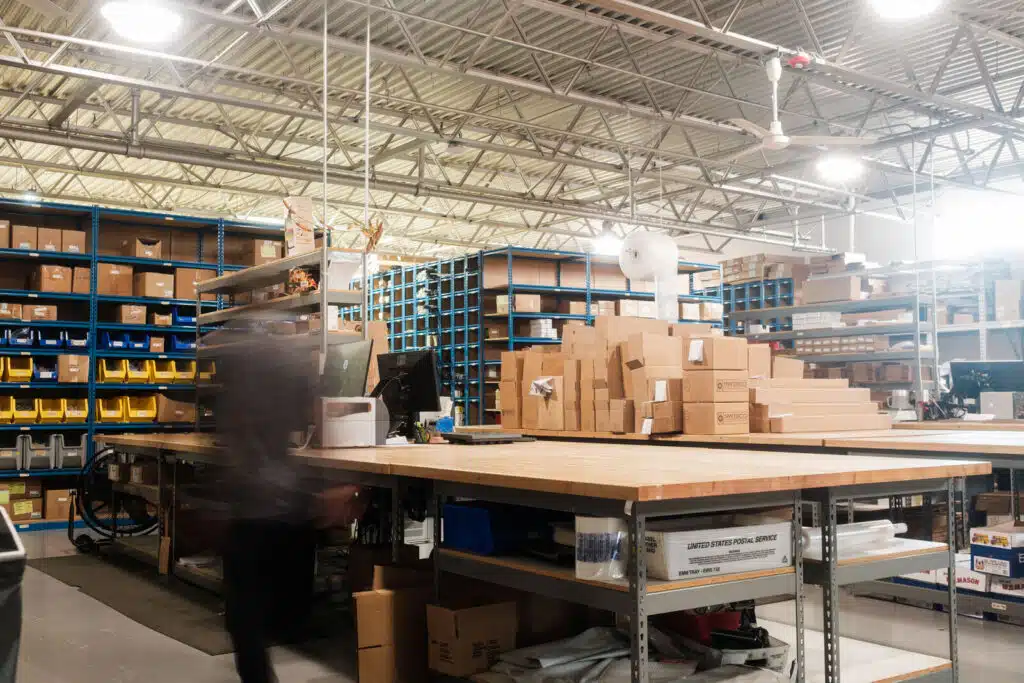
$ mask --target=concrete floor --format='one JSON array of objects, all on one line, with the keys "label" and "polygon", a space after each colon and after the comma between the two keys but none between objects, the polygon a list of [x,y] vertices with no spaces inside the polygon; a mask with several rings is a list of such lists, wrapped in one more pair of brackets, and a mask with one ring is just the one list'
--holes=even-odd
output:
[{"label": "concrete floor", "polygon": [[[30,568],[24,579],[24,617],[18,683],[228,683],[235,680],[232,655],[210,656],[148,629],[62,583]],[[841,605],[843,635],[941,657],[949,656],[945,614],[869,599],[846,596]],[[960,644],[962,680],[990,683],[1024,683],[1024,670],[1020,664],[1024,649],[1024,628],[960,618]],[[347,646],[326,642],[316,644],[307,652],[277,647],[273,654],[281,683],[344,683],[357,680]],[[73,552],[62,532],[33,532],[22,537],[31,557],[50,557]],[[762,618],[791,624],[794,616],[789,602],[759,608]],[[809,591],[806,618],[809,627],[820,626],[820,594]]]}]

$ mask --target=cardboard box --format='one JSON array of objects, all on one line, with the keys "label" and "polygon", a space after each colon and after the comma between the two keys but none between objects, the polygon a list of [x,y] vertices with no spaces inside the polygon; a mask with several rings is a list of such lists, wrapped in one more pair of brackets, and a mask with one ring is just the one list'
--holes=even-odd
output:
[{"label": "cardboard box", "polygon": [[[956,570],[956,583],[957,589],[982,593],[989,593],[991,577],[986,574],[973,570],[972,565],[971,555],[964,553],[957,553],[955,562]],[[937,572],[937,586],[949,586],[949,570],[940,568]]]},{"label": "cardboard box", "polygon": [[73,271],[70,267],[54,265],[38,265],[33,273],[31,288],[40,292],[59,293],[71,293],[73,284]]},{"label": "cardboard box", "polygon": [[144,237],[137,237],[135,238],[122,241],[121,246],[121,254],[128,257],[152,259],[163,259],[163,245],[162,240]]},{"label": "cardboard box", "polygon": [[0,502],[6,502],[22,500],[38,499],[43,497],[43,487],[40,479],[21,479],[10,481],[0,482]]},{"label": "cardboard box", "polygon": [[993,308],[994,320],[1000,321],[1021,320],[1021,314],[1022,280],[996,280],[994,284],[994,297]]},{"label": "cardboard box", "polygon": [[611,401],[594,401],[594,430],[599,433],[609,433],[612,431],[610,407]]},{"label": "cardboard box", "polygon": [[770,428],[772,433],[828,432],[872,430],[885,430],[891,428],[892,420],[888,414],[826,414],[828,415],[808,416],[788,415],[771,419]]},{"label": "cardboard box", "polygon": [[784,356],[775,356],[772,360],[772,377],[780,379],[799,379],[804,377],[804,362],[798,359],[788,358]]},{"label": "cardboard box", "polygon": [[166,348],[166,342],[165,337],[159,336],[150,336],[150,342],[149,351],[155,353],[164,353]]},{"label": "cardboard box", "polygon": [[154,462],[138,463],[130,465],[129,474],[129,482],[141,485],[156,485],[158,482],[158,464]]},{"label": "cardboard box", "polygon": [[[608,416],[609,415],[607,429],[601,429],[605,425],[598,424],[598,431],[606,431],[616,433],[632,433],[634,430],[635,410],[633,400],[620,400],[614,399],[609,402]],[[600,414],[600,412],[596,406],[595,421]]]},{"label": "cardboard box", "polygon": [[133,270],[131,266],[101,263],[97,267],[97,294],[108,296],[133,296]]},{"label": "cardboard box", "polygon": [[9,220],[0,220],[0,249],[7,249],[11,248],[11,226]]},{"label": "cardboard box", "polygon": [[700,318],[701,321],[708,321],[719,322],[723,319],[724,311],[724,307],[722,303],[714,302],[701,302],[699,306]]},{"label": "cardboard box", "polygon": [[374,567],[372,590],[353,593],[356,610],[357,642],[360,683],[418,683],[426,680],[427,645],[426,630],[426,606],[434,589],[426,582],[432,578],[432,573],[392,567]]},{"label": "cardboard box", "polygon": [[596,405],[594,401],[581,400],[579,412],[580,418],[580,431],[587,433],[592,433],[597,431],[596,422]]},{"label": "cardboard box", "polygon": [[581,325],[565,325],[562,331],[562,347],[564,352],[571,357],[592,359],[597,358],[604,358],[607,353],[607,342],[599,334],[595,328]]},{"label": "cardboard box", "polygon": [[1011,596],[1020,599],[1024,599],[1024,579],[1012,579],[992,576],[990,580],[990,592],[995,595],[1002,595]]},{"label": "cardboard box", "polygon": [[61,230],[61,251],[69,253],[85,254],[86,250],[86,232],[77,230]]},{"label": "cardboard box", "polygon": [[583,301],[560,300],[558,304],[557,312],[561,314],[578,315],[587,315],[587,303]]},{"label": "cardboard box", "polygon": [[565,403],[563,399],[563,377],[551,377],[551,383],[554,389],[549,397],[542,397],[537,407],[537,429],[551,431],[563,431],[565,427]]},{"label": "cardboard box", "polygon": [[684,403],[683,418],[683,430],[685,434],[694,435],[742,434],[749,432],[749,405],[745,403]]},{"label": "cardboard box", "polygon": [[81,267],[77,266],[73,268],[72,285],[72,292],[78,294],[89,294],[91,291],[91,267]]},{"label": "cardboard box", "polygon": [[54,252],[60,252],[62,249],[62,231],[58,229],[41,227],[37,229],[36,247],[39,251]]},{"label": "cardboard box", "polygon": [[23,308],[21,304],[4,302],[0,302],[0,320],[22,320],[22,310]]},{"label": "cardboard box", "polygon": [[523,378],[523,373],[525,352],[519,351],[510,351],[501,353],[501,380],[511,382],[521,382]]},{"label": "cardboard box", "polygon": [[[511,274],[511,283],[516,284],[527,285],[556,286],[557,274],[557,263],[550,261],[517,257],[512,259]],[[509,267],[507,257],[485,257],[483,272],[482,285],[484,289],[503,287],[509,285]]]},{"label": "cardboard box", "polygon": [[190,402],[174,400],[162,395],[157,395],[157,414],[156,421],[161,424],[166,423],[193,423],[196,419],[196,407],[194,402]]},{"label": "cardboard box", "polygon": [[661,401],[659,402],[644,402],[640,404],[640,412],[642,420],[639,431],[642,434],[652,434],[675,433],[682,431],[683,427],[683,403],[676,401]]},{"label": "cardboard box", "polygon": [[58,381],[61,383],[87,383],[89,378],[89,360],[88,356],[74,355],[65,355],[58,356]]},{"label": "cardboard box", "polygon": [[38,242],[37,228],[33,226],[13,225],[11,228],[11,237],[10,241],[12,249],[36,250]]},{"label": "cardboard box", "polygon": [[645,333],[640,333],[629,336],[623,360],[627,368],[633,370],[646,366],[673,366],[680,367],[682,363],[682,344],[679,338]]},{"label": "cardboard box", "polygon": [[521,312],[538,313],[542,312],[542,300],[540,295],[530,294],[517,294],[513,295],[500,295],[495,298],[496,308],[495,312],[499,314],[507,314],[510,312]]},{"label": "cardboard box", "polygon": [[595,318],[594,327],[597,331],[599,336],[607,341],[610,348],[622,342],[627,342],[632,334],[649,333],[664,336],[668,335],[669,325],[666,321],[601,315]]},{"label": "cardboard box", "polygon": [[39,520],[43,518],[43,499],[33,499],[31,500],[21,500],[0,504],[8,513],[13,522],[21,522]]},{"label": "cardboard box", "polygon": [[[216,272],[206,269],[176,268],[174,278],[174,298],[194,301],[198,298],[198,293],[196,289],[197,284],[216,277]],[[216,294],[204,293],[201,298],[206,301],[216,300]]]},{"label": "cardboard box", "polygon": [[172,315],[170,314],[150,313],[150,324],[156,326],[172,326]]},{"label": "cardboard box", "polygon": [[649,578],[668,580],[685,579],[781,568],[792,565],[792,526],[789,522],[714,529],[687,528],[693,521],[661,520],[648,523],[645,538],[647,553],[647,568]]},{"label": "cardboard box", "polygon": [[865,403],[870,402],[870,388],[805,388],[801,386],[797,388],[756,387],[749,390],[749,402],[754,403],[766,404],[791,403],[797,404],[804,403]]},{"label": "cardboard box", "polygon": [[682,367],[687,370],[741,370],[746,371],[748,361],[747,342],[744,338],[730,337],[692,337],[683,339],[683,350]]},{"label": "cardboard box", "polygon": [[682,381],[682,401],[690,403],[731,403],[736,402],[743,403],[749,400],[748,378],[746,371],[732,370],[700,370],[685,372]]},{"label": "cardboard box", "polygon": [[142,305],[126,305],[119,306],[119,312],[118,321],[122,324],[144,325],[146,321],[146,307]]},{"label": "cardboard box", "polygon": [[24,304],[21,309],[22,315],[22,319],[28,321],[58,321],[58,309],[56,305]]},{"label": "cardboard box", "polygon": [[803,304],[809,304],[838,301],[854,301],[868,298],[870,288],[865,277],[858,276],[841,277],[818,280],[809,280],[804,283],[802,291],[803,295]]},{"label": "cardboard box", "polygon": [[266,239],[254,239],[247,242],[244,250],[242,254],[243,261],[242,265],[253,266],[263,265],[281,259],[283,256],[284,245],[282,241]]},{"label": "cardboard box", "polygon": [[164,273],[148,272],[134,274],[134,284],[133,295],[137,297],[146,297],[167,299],[174,298],[175,292],[175,279],[173,275]]},{"label": "cardboard box", "polygon": [[647,366],[630,371],[631,398],[638,403],[646,401],[667,400],[682,400],[682,392],[681,381],[684,375],[682,369],[677,366]]},{"label": "cardboard box", "polygon": [[56,521],[66,521],[69,519],[73,503],[70,491],[66,489],[49,489],[45,491],[44,506],[45,519]]},{"label": "cardboard box", "polygon": [[462,678],[486,671],[497,661],[500,654],[515,649],[518,626],[516,602],[504,602],[494,604],[457,609],[431,605],[427,605],[428,663],[430,670],[451,676]]},{"label": "cardboard box", "polygon": [[770,378],[772,374],[772,360],[771,347],[766,344],[748,344],[748,378]]}]

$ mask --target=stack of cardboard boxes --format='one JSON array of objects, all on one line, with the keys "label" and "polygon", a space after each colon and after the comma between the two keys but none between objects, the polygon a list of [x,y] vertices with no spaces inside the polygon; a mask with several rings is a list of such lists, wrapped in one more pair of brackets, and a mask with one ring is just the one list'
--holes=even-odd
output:
[{"label": "stack of cardboard boxes", "polygon": [[749,352],[746,340],[734,337],[712,337],[683,337],[683,433],[694,435],[715,434],[740,434],[749,432],[749,409],[747,402]]}]

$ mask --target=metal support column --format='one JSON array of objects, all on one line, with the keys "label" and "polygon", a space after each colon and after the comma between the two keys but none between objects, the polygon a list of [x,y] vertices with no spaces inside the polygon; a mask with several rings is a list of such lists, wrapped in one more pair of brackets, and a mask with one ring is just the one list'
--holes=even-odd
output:
[{"label": "metal support column", "polygon": [[442,520],[445,498],[442,496],[435,496],[435,510],[433,522],[433,539],[434,555],[433,562],[435,599],[440,600],[440,587],[441,573],[440,564],[437,555],[442,543]]},{"label": "metal support column", "polygon": [[957,616],[958,612],[956,578],[956,544],[955,540],[956,526],[955,500],[956,480],[951,478],[947,483],[947,492],[948,496],[947,515],[948,551],[948,591],[949,607],[948,611],[949,621],[949,636],[950,658],[952,666],[951,673],[952,683],[959,683],[958,634]]},{"label": "metal support column", "polygon": [[87,407],[88,411],[87,422],[86,455],[85,462],[91,461],[95,454],[96,423],[98,414],[96,385],[98,374],[98,358],[97,354],[98,344],[98,265],[99,221],[100,214],[98,207],[92,207],[90,211],[90,282],[88,343],[89,369],[87,395]]},{"label": "metal support column", "polygon": [[805,641],[804,618],[804,577],[803,564],[802,521],[803,505],[800,491],[796,490],[793,506],[793,545],[792,554],[796,575],[796,584],[794,600],[795,608],[796,651],[795,656],[795,663],[796,667],[795,678],[791,675],[795,683],[805,683]]},{"label": "metal support column", "polygon": [[839,587],[836,579],[837,573],[837,507],[835,495],[831,489],[825,489],[819,493],[818,499],[823,517],[821,549],[822,566],[826,576],[822,586],[823,612],[824,667],[824,683],[840,683],[840,640],[838,619],[839,609]]},{"label": "metal support column", "polygon": [[392,551],[392,561],[397,563],[400,559],[401,550],[404,543],[404,513],[402,503],[402,485],[400,481],[395,481],[392,485],[391,490],[392,494],[391,499],[391,529]]},{"label": "metal support column", "polygon": [[629,551],[628,576],[631,605],[630,622],[631,683],[648,683],[649,678],[648,663],[648,621],[645,605],[647,582],[645,536],[645,515],[637,509],[634,502],[629,507],[628,531]]}]

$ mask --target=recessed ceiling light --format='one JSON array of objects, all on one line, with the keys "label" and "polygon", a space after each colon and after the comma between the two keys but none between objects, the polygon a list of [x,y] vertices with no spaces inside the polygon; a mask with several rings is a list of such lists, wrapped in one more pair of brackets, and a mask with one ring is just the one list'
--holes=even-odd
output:
[{"label": "recessed ceiling light", "polygon": [[863,175],[865,168],[863,162],[858,158],[848,154],[834,153],[822,157],[816,164],[817,171],[826,181],[845,184],[852,182]]},{"label": "recessed ceiling light", "polygon": [[101,10],[102,15],[108,20],[116,33],[124,39],[141,43],[164,43],[171,39],[180,29],[182,22],[182,16],[162,3],[154,0],[113,0],[106,3]]},{"label": "recessed ceiling light", "polygon": [[935,11],[941,5],[941,0],[870,0],[870,3],[877,14],[884,19],[903,20],[916,18],[925,16]]}]

